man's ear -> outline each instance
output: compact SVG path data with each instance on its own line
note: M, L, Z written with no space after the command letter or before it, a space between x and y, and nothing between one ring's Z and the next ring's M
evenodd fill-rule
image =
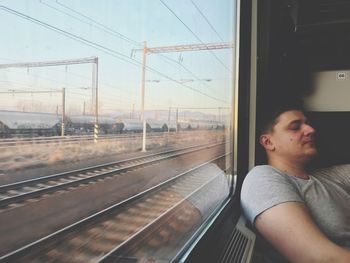
M273 151L275 148L275 147L272 141L271 140L270 135L268 134L263 134L259 137L259 141L262 146L267 150Z

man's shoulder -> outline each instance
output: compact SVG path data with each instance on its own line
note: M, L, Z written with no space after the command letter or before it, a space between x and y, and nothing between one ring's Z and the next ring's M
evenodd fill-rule
M267 172L272 172L277 171L273 166L269 165L258 165L254 167L253 167L248 174L252 173Z
M248 189L261 189L274 187L276 185L279 187L280 184L286 185L290 184L290 179L287 177L290 177L272 166L268 165L258 165L260 166L255 166L246 176L243 183L243 188L242 190L244 191Z
M261 178L265 178L274 177L277 175L279 177L283 177L283 173L278 170L272 166L268 165L260 165L256 166L249 171L246 177L247 181L248 180L251 178L252 178L256 179L257 177Z

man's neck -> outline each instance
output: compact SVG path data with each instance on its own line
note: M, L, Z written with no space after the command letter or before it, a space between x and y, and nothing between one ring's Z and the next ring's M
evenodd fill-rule
M279 160L273 159L274 160L269 160L268 164L276 168L281 171L293 176L304 179L309 179L309 176L305 168L305 164L304 163L294 162L288 162L283 160Z

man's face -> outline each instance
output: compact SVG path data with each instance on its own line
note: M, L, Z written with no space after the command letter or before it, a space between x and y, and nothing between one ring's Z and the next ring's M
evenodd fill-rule
M277 155L280 157L295 161L307 161L316 155L317 151L315 145L314 137L315 131L307 122L306 118L302 112L295 110L291 110L283 113L277 118L277 121L272 131L268 134L272 146L273 154Z

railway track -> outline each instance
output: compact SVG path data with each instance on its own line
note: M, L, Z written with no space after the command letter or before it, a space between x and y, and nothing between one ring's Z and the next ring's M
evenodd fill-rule
M128 251L134 249L141 242L146 242L148 246L159 247L159 242L177 242L176 237L183 235L201 220L201 215L195 207L187 200L219 177L224 175L222 171L212 170L209 163L224 157L223 155L177 176L119 203L92 215L43 238L1 257L1 262L84 262L116 262ZM135 256L142 257L143 253L139 251Z
M76 136L78 135L69 136L65 136L61 137L61 136L46 137L24 138L14 138L0 139L0 148L17 147L38 145L43 144L50 144L73 143L94 143L94 135L93 135ZM123 134L103 135L99 135L98 141L102 141L121 140L125 139L126 140L140 138L142 137L142 133L132 133L128 134ZM168 137L173 137L191 135L196 132L196 135L201 133L202 131L182 131L178 133L174 132L151 132L147 133L147 138Z
M83 136L66 136L60 137L62 136L44 137L26 138L22 138L0 139L0 148L12 147L16 147L29 146L41 144L49 144L72 143L89 143L94 142L94 135L87 135ZM142 135L142 133L134 133L132 134L127 134L105 135L99 135L99 141L107 141L114 140L131 139L140 138ZM171 136L175 134L173 132L169 133L160 132L156 133L150 133L146 135L149 137Z
M209 144L193 146L175 150L157 153L106 164L86 168L52 175L0 186L0 208L4 209L18 206L21 203L25 202L30 199L39 198L45 194L53 193L60 190L67 189L81 185L102 180L107 177L116 176L122 173L147 165L164 160L177 157L181 155L190 153L208 148L215 147L225 143L221 143Z

